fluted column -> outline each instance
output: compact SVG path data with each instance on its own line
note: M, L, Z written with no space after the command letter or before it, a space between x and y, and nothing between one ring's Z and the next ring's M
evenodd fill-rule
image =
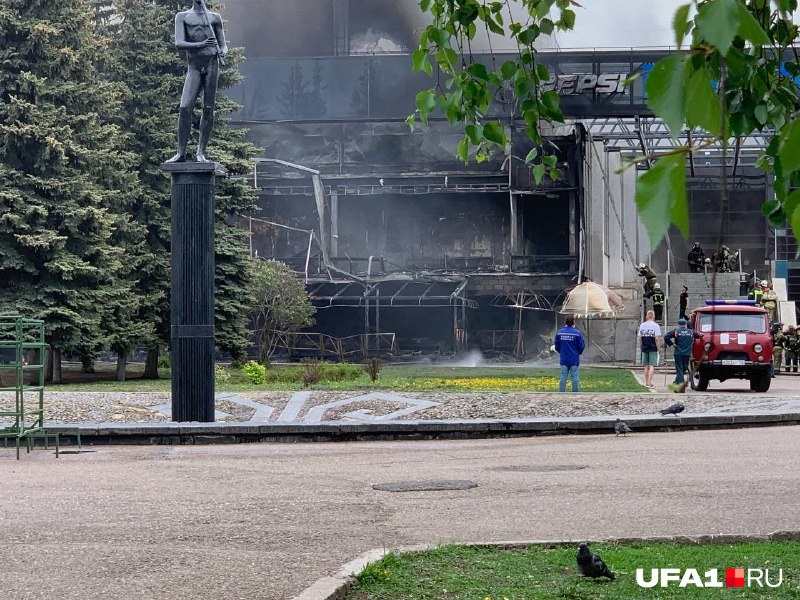
M179 422L193 421L212 423L215 419L214 394L214 274L215 270L214 247L214 201L215 177L226 174L224 168L216 163L163 163L162 170L171 176L171 347L172 419Z

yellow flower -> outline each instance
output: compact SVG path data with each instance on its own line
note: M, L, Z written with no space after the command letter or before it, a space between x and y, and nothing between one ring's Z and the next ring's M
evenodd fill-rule
M558 379L554 377L516 377L512 378L490 377L482 377L478 378L445 378L433 380L419 379L419 386L428 386L435 385L460 388L465 390L484 391L511 389L521 389L535 391L553 391L558 389Z

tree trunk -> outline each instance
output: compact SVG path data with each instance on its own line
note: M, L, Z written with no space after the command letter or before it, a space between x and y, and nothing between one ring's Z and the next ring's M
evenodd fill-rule
M94 374L95 372L94 362L94 358L90 357L81 357L81 362L82 366L80 371L85 374Z
M62 383L62 372L61 357L61 353L60 349L55 349L55 347L52 351L52 383L57 384Z
M159 352L158 347L154 349L149 349L147 354L144 371L142 378L145 379L159 379L158 368L158 362Z
M124 382L126 378L126 371L128 354L127 350L125 351L120 351L117 353L116 374L116 381Z
M45 356L44 371L45 383L51 383L53 379L53 351L51 347L47 346L45 350Z

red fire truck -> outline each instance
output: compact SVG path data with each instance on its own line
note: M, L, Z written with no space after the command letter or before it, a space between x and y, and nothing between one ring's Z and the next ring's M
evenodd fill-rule
M692 312L690 326L702 336L694 341L691 364L691 389L702 391L707 390L710 380L749 379L751 391L767 392L771 384L772 344L767 311L749 300L707 300L706 305Z

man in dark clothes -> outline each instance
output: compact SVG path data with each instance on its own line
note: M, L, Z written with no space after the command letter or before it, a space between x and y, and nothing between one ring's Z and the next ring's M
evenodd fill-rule
M572 384L572 392L579 392L579 372L580 356L585 348L585 342L582 333L574 327L574 317L570 316L565 319L566 326L558 331L556 334L554 343L555 349L560 355L561 376L559 387L560 392L566 391L566 384L567 376L570 375Z
M703 250L701 247L699 242L695 242L693 247L688 254L688 261L691 273L694 273L702 271L702 266L705 259L705 255Z
M688 317L686 311L688 303L688 286L682 286L682 291L679 298L679 319L682 318L688 321Z

